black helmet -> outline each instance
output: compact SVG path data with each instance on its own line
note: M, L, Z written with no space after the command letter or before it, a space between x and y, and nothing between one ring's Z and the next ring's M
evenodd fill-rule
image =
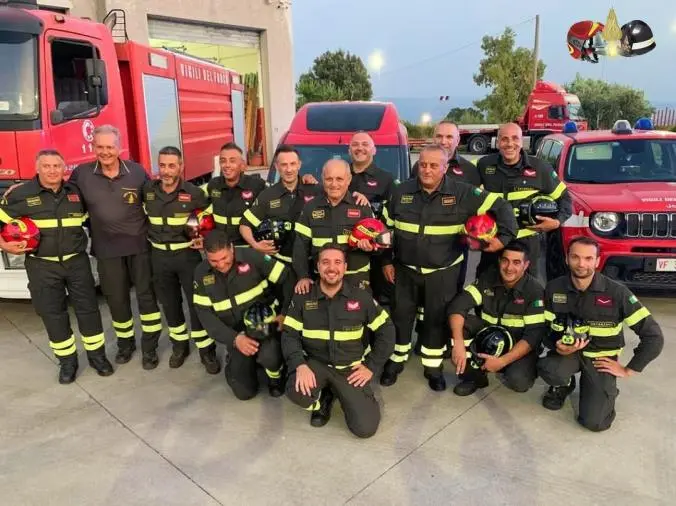
M267 339L271 335L272 329L272 324L274 323L276 315L274 309L269 305L259 302L254 302L247 310L244 315L245 334L251 338L260 341Z
M479 369L485 361L477 355L480 353L490 355L497 358L505 354L511 350L513 346L513 340L511 335L508 330L501 326L495 325L490 325L480 330L472 340L470 347L470 351L472 355L472 362Z
M652 31L648 24L641 20L632 20L621 27L622 37L620 43L620 53L622 56L629 57L645 54L653 50L656 46Z
M538 195L531 199L521 202L518 207L519 212L518 219L521 225L527 226L536 225L539 221L535 216L542 216L552 218L556 218L559 211L559 207L557 202L549 196L542 195Z
M290 222L280 220L268 219L264 219L253 232L253 236L256 241L270 240L274 241L276 249L280 249L290 237L292 232L293 224Z

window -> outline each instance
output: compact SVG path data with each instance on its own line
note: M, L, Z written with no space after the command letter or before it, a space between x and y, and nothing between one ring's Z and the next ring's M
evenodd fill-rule
M559 120L563 120L564 118L564 107L562 106L550 106L549 109L549 118L552 119Z
M39 115L38 88L37 47L37 38L31 35L8 32L3 34L3 38L0 42L0 68L4 69L0 73L0 121L22 119L37 119Z
M377 104L359 104L349 103L347 104L325 104L310 106L307 111L307 127L308 131L340 132L373 131L379 129L385 112L385 105Z
M88 83L87 60L91 61L96 50L96 58L99 58L99 52L89 43L82 41L73 41L58 39L52 43L52 62L56 108L62 112L65 120L96 116L98 112L95 103L95 97L89 98L90 89ZM102 96L107 96L104 90Z
M559 163L561 154L563 147L562 143L556 142L552 142L552 147L547 157L547 161L555 168L557 168Z
M548 154L551 148L553 141L549 140L544 140L546 141L542 141L536 156L543 161L547 159Z

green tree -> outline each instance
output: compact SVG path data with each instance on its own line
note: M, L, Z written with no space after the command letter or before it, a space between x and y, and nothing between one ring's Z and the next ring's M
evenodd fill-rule
M455 107L450 110L444 119L460 124L476 124L485 123L485 118L482 112L472 107L466 108Z
M486 57L480 61L479 72L472 77L477 85L492 88L491 93L484 98L473 103L476 107L487 114L487 120L493 122L514 121L522 112L533 86L533 69L534 55L532 50L520 47L515 47L515 32L508 27L500 37L483 36L481 47ZM543 77L546 65L539 59L537 74L538 80Z
M316 101L363 100L371 100L373 93L369 75L367 70L361 58L341 50L332 52L328 51L319 56L314 60L312 68L307 72L301 75L296 86L296 107L299 108L306 103Z
M573 81L565 85L566 90L570 93L577 95L581 103L581 115L587 119L590 129L603 129L610 128L619 119L626 119L633 125L638 118L652 115L654 109L646 99L643 91L626 86L595 79L586 79L577 74Z

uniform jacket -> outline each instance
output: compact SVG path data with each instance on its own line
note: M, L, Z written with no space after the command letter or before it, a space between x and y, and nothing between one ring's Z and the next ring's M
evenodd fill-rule
M449 160L446 175L450 178L457 181L465 182L478 187L481 185L481 179L476 165L460 155L456 152ZM419 163L417 160L411 170L411 178L418 178L418 173Z
M351 165L352 179L349 188L350 195L356 191L366 196L374 210L375 215L380 215L382 206L388 199L391 193L394 182L394 178L391 174L372 163L363 172L355 173Z

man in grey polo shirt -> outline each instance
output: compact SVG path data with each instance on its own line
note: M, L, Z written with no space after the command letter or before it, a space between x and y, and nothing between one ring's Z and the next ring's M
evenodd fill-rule
M128 363L136 347L134 323L130 299L130 288L135 287L142 328L142 361L144 369L153 369L157 364L156 348L162 330L161 315L152 285L152 275L149 245L147 240L148 222L142 206L140 195L141 187L149 178L143 167L135 162L120 160L120 131L109 124L95 128L93 140L97 161L76 166L69 179L79 187L83 196L89 216L92 242L92 253L96 258L101 287L109 307L118 341L117 364Z

